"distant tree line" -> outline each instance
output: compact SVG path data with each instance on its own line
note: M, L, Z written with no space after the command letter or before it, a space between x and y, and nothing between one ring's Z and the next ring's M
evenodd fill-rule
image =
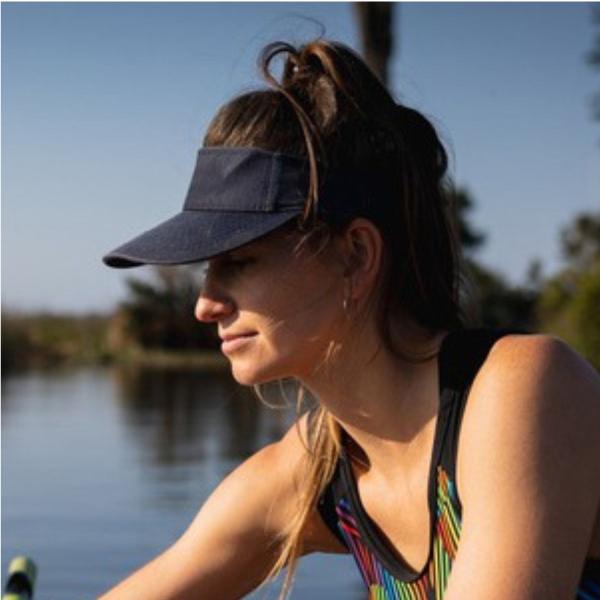
M153 267L153 281L144 281L133 277L127 279L128 297L120 305L111 322L108 339L110 348L117 353L133 348L139 350L163 350L176 351L218 349L218 337L213 328L200 326L193 314L202 276L202 266L191 266L163 267Z
M579 214L561 233L561 249L567 266L541 283L536 304L536 316L541 330L556 334L569 342L600 369L600 212Z
M58 365L107 362L112 358L108 343L107 334L110 318L106 315L93 314L78 316L48 313L28 314L3 311L1 320L2 338L2 373L24 368L37 367L54 367Z
M511 285L498 273L480 264L475 255L485 242L485 235L474 228L467 219L474 203L466 189L456 189L451 196L456 209L458 230L465 257L465 265L473 284L479 325L494 327L513 327L529 331L540 331L558 335L581 352L600 369L600 213L587 213L579 215L562 231L560 241L565 267L547 279L542 277L542 263L538 260L532 261L526 282L522 285ZM110 331L111 349L118 351L132 345L142 349L165 349L179 351L198 349L217 349L217 341L214 329L198 324L193 315L199 285L198 268L186 267L155 268L155 280L151 282L131 278L127 281L128 297L120 306L112 321Z

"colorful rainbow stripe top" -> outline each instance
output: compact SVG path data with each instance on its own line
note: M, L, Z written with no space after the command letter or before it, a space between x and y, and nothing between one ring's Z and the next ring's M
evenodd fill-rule
M430 598L442 600L450 572L451 565L456 553L460 532L460 516L455 509L456 501L454 487L443 468L439 466L438 475L437 518L430 559L425 569L412 581L402 581L387 569L363 541L350 505L345 499L341 499L336 508L341 531L357 563L369 591L369 600L426 600Z
M399 560L380 534L361 503L351 464L349 435L343 433L342 453L333 477L321 499L318 508L324 520L332 531L348 549L354 558L368 591L368 600L442 600L460 542L462 509L455 481L456 454L460 424L469 385L494 341L510 330L477 330L468 332L456 332L446 337L440 352L440 406L435 430L428 485L428 498L430 521L429 557L421 572L415 572ZM585 564L575 600L600 600L600 560L590 559Z

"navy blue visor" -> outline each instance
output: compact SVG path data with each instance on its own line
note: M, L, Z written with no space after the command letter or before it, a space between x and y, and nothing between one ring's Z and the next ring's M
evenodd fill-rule
M115 249L102 258L106 265L119 268L130 267L146 264L171 265L198 262L235 249L267 234L302 214L308 193L309 172L308 163L304 158L252 148L209 147L199 150L195 170L181 212ZM356 188L364 185L365 179L348 173L332 174L326 177L319 191L319 215L327 220L332 220L360 214L368 214L368 199L373 194Z

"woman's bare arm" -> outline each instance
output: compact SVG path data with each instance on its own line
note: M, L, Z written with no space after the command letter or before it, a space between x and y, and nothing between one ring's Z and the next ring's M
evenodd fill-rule
M463 504L463 520L460 544L445 596L446 600L476 599L481 600L569 600L573 598L589 546L600 495L600 379L591 366L559 340L546 336L508 336L496 344L472 387L462 427L458 458L458 484Z
M196 600L206 598L229 600L241 598L262 582L277 558L275 542L295 507L299 470L304 449L294 425L281 440L264 448L252 456L225 478L208 499L182 537L163 553L100 598L104 600Z

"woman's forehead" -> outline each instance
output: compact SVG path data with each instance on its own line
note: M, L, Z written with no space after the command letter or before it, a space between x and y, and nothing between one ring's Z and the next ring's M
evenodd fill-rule
M301 234L293 230L286 229L284 230L277 230L259 238L228 252L223 255L235 255L251 251L262 251L266 252L271 251L280 250L285 247L293 248L301 238Z

